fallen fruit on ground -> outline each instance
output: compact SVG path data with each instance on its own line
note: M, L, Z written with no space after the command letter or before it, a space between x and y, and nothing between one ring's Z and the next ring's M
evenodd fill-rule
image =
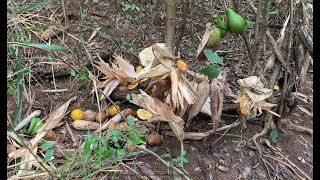
M96 122L100 123L101 121L101 123L105 121L107 117L105 113L103 112L98 112L95 117Z
M109 131L111 131L115 129L115 122L113 120L109 120L111 121L109 122L107 127Z
M81 120L85 118L83 118L83 114L84 112L80 109L76 109L72 110L72 111L70 115L70 117L73 121L77 120Z
M152 117L152 113L144 109L138 109L137 111L137 115L140 119L145 120L146 120Z
M116 115L117 113L118 115L118 112L117 107L120 111L120 106L119 105L113 106L115 105L112 105L108 107L108 113L110 117L112 117Z
M127 143L125 144L125 148L129 153L130 151L133 152L137 151L137 148Z
M221 38L222 38L227 35L227 31L228 31L227 27L221 18L217 15L213 15L213 19L214 23L215 24L217 28L219 28L221 34Z
M77 120L72 122L72 126L76 129L81 130L95 130L99 128L100 126L100 124L96 122L90 121L81 120Z
M158 133L154 131L155 132L150 133L147 138L147 141L150 146L159 146L161 143L161 135Z
M188 68L187 64L182 60L180 59L176 62L176 66L178 70L184 73L187 72Z
M85 112L84 110L83 116L84 120L91 121L93 121L95 118L97 113L91 110L86 110Z

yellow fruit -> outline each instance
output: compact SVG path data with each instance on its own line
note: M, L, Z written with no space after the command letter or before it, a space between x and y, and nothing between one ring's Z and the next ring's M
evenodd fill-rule
M275 85L274 88L275 91L279 91L279 89L280 89L278 85Z
M118 113L117 109L118 108L120 111L120 106L117 105L117 108L115 107L116 106L112 105L108 107L108 113L110 117L112 117L116 115L117 113L118 115Z
M137 74L141 72L142 68L143 70L142 66L137 66L136 68L136 72Z
M176 62L176 66L178 70L184 73L187 72L188 68L187 64L182 60L180 59Z
M73 121L78 120L82 120L83 118L83 114L84 112L80 109L74 109L71 113L71 115L70 116Z
M137 111L137 115L140 119L145 120L146 120L152 117L152 113L144 109L138 109Z

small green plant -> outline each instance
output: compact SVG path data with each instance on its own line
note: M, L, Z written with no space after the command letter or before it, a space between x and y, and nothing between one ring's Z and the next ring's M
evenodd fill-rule
M80 71L78 74L73 68L71 71L70 69L70 75L76 77L77 81L78 83L78 81L87 79L89 76L89 71L87 70Z
M127 4L123 4L123 8L121 9L125 12L127 12L130 14L127 14L126 18L130 21L132 21L137 20L138 16L136 16L136 13L140 12L140 7L135 4L131 3L133 4L128 3Z
M92 158L97 168L101 167L102 162L112 165L122 160L122 156L127 153L123 148L124 144L127 143L131 145L136 146L143 143L141 131L136 128L135 123L133 118L129 117L125 119L128 125L123 132L117 128L109 132L107 136L100 137L97 135L92 135L85 138L84 148L83 152L85 156L84 164L87 165Z
M136 41L134 40L125 40L127 41L123 41L122 45L127 49L127 52L134 53L132 52L136 51Z
M46 151L44 159L45 162L48 162L52 160L53 159L54 151L54 142L52 141L46 141L46 142L40 145L39 148Z
M181 151L181 154L177 157L171 160L175 163L180 167L183 168L185 167L183 167L185 163L190 162L185 158L186 152L187 151Z

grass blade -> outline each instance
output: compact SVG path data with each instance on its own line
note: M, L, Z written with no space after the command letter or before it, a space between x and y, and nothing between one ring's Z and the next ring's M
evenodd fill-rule
M35 47L41 49L47 50L60 51L67 52L69 49L67 47L56 45L40 44L30 44L18 43L14 43L14 45L19 46L24 46Z
M16 14L23 13L37 8L48 4L48 2L46 1L41 1L43 2L38 2L30 5L24 8L17 11L16 10Z

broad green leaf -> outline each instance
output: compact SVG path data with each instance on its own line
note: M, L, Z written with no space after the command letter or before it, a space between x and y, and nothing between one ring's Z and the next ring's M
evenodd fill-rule
M200 72L201 73L208 76L209 80L211 80L217 77L218 77L219 73L220 75L221 68L219 66L215 65L211 65L209 66L208 66L202 69Z
M223 63L223 61L216 52L214 53L209 49L204 49L203 51L208 61L210 61L212 63L217 63L222 65Z
M54 146L53 142L51 141L47 141L40 146L39 147L40 149L44 149L44 150L53 148Z
M118 156L121 156L127 153L126 152L124 149L118 149L117 152Z
M72 76L76 76L76 71L73 69L70 70L70 75Z
M170 157L170 154L166 153L159 156L162 158L162 159Z
M128 101L131 99L131 95L129 94L128 95L127 93L126 98Z
M278 138L278 135L277 128L273 128L270 133L270 137L273 143L276 143Z
M46 1L42 1L44 2L38 2L30 5L26 7L15 12L17 14L25 12L30 11L37 8L48 4L48 2Z
M55 149L51 148L50 149L49 148L45 154L45 157L44 158L45 162L49 162L52 158L54 154L54 150Z
M279 13L278 10L277 10L270 12L270 15L277 15Z

